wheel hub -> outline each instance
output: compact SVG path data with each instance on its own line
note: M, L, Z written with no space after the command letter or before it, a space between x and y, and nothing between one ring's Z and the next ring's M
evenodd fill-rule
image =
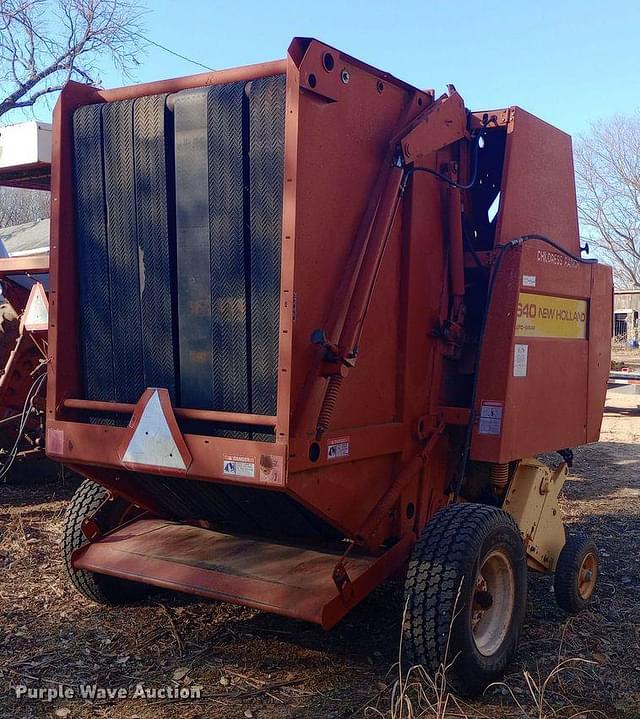
M589 600L594 591L597 579L597 560L593 552L588 552L583 559L578 572L578 592L581 598L586 601Z
M512 565L504 550L495 550L484 558L476 578L471 610L471 624L474 641L479 652L486 656L491 656L498 650L504 641L510 626L515 602L515 580Z

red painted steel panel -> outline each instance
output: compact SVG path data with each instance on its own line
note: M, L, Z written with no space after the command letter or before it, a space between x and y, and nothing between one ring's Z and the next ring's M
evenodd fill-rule
M333 569L341 559L343 548L339 546L332 550L320 551L228 535L197 527L143 518L75 551L72 562L75 568L97 572L220 600L233 602L316 623L327 629L334 625L341 617L396 568L397 561L388 562L388 555L371 556L353 555L343 562L352 585L350 595L343 598L333 579ZM391 549L388 553L393 556L399 551ZM366 584L366 592L359 587Z
M543 452L581 445L596 439L603 407L610 348L610 316L606 299L611 297L610 270L593 264L575 262L540 241L534 240L521 247L507 250L500 267L486 330L484 349L481 359L475 410L476 414L471 452L472 459L493 462L505 462ZM521 292L534 297L587 301L588 317L585 338L516 336L518 296ZM492 434L489 427L481 428L483 402L486 409L491 402L497 402L502 412L499 430ZM526 357L518 370L515 351L525 351ZM591 290L595 278L600 297Z
M572 253L579 255L579 237L571 136L518 107L512 107L509 113L503 182L501 193L501 209L498 221L498 240L504 242L521 235L535 233L546 234Z
M599 437L606 394L608 378L611 365L611 342L613 309L612 274L612 268L602 265L592 268L591 307L589 334L591 338L600 337L600 341L593 341L589 343L589 380L587 388L587 423L586 442L596 442Z

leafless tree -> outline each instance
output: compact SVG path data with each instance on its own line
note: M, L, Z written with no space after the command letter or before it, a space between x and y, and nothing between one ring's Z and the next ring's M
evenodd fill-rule
M50 195L48 191L22 189L7 187L0 187L0 228L36 221L50 216Z
M143 45L140 22L143 8L134 0L0 0L0 117L12 110L30 107L40 99L58 91L69 78L92 84L99 84L99 64L107 59L126 72L138 63L137 56Z
M576 174L579 212L582 236L598 249L599 254L613 265L617 287L640 288L640 115L632 116L616 116L593 125L590 132L576 142L575 151Z

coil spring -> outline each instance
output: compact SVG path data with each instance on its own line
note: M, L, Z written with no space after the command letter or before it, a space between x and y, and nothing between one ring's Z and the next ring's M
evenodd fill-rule
M337 400L338 393L343 380L343 375L332 375L329 379L322 406L318 417L316 433L316 439L319 440L328 428L330 424Z
M491 467L491 474L490 478L491 484L497 494L502 494L505 490L509 481L509 463L504 463L502 464L493 464Z

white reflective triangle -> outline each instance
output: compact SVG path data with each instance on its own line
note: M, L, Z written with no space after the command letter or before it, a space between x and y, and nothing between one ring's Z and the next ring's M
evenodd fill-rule
M30 307L25 319L25 325L29 330L30 326L45 324L48 323L48 310L40 293L36 293Z
M157 466L183 470L187 468L180 452L172 435L160 402L157 390L155 390L145 406L141 417L128 445L123 458L123 463Z
M37 284L32 289L30 298L24 319L24 327L29 331L39 330L47 327L48 323L48 305L44 291L41 285Z

